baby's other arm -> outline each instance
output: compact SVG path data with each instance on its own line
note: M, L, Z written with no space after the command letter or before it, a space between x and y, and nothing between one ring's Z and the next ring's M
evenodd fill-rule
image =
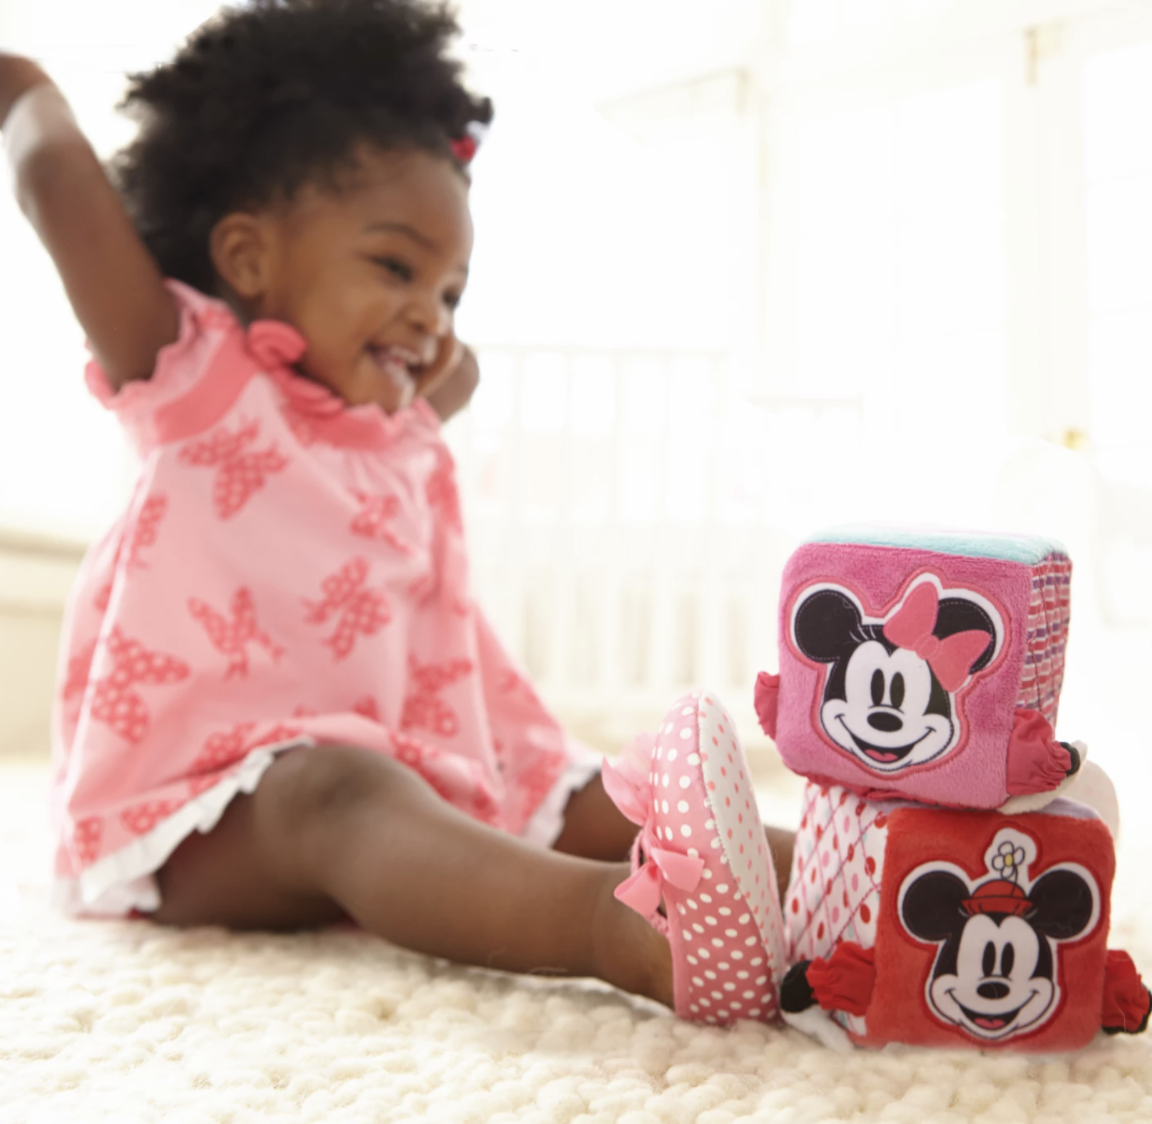
M178 313L158 267L134 229L120 199L93 150L74 121L64 99L45 72L32 60L0 52L0 131L12 166L18 202L54 261L74 311L107 378L116 389L130 380L150 377L159 349L178 338Z

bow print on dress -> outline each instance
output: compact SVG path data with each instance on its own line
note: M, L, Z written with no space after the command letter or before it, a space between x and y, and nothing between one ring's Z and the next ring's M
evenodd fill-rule
M391 621L391 610L384 592L364 587L370 566L364 558L356 557L321 582L324 600L316 602L305 600L306 620L311 624L323 624L339 613L340 619L336 630L322 642L331 649L337 661L344 659L351 654L359 635L372 636Z
M147 568L141 556L142 552L155 544L158 538L159 526L168 511L168 500L166 494L158 493L148 497L141 508L134 528L128 549L127 568Z
M650 760L654 740L650 734L640 734L615 767L605 759L602 768L602 782L606 793L628 820L641 828L632 852L633 873L613 891L616 898L646 918L657 923L658 928L666 927L666 921L658 913L666 883L687 893L694 892L701 878L704 862L701 858L677 851L658 840L654 818L653 792L651 782L628 758Z
M404 701L400 725L402 730L424 729L443 737L454 737L459 731L459 721L455 710L439 696L446 688L473 671L473 663L466 659L455 659L438 663L422 664L410 653L408 662L410 688Z
M101 613L105 612L110 604L114 586L115 575L122 552L126 551L127 555L124 569L128 570L147 569L147 562L142 559L142 551L155 545L159 532L159 526L168 510L168 501L165 494L159 493L148 497L141 507L129 540L118 545L112 576L99 588L93 600L94 607Z
M189 598L188 607L193 618L203 625L214 647L230 659L224 678L228 679L236 675L246 677L249 669L247 648L252 642L262 647L275 662L284 654L285 649L274 641L258 626L252 592L245 586L237 590L232 599L230 620L198 598Z
M362 508L353 519L350 528L353 534L366 538L385 542L400 554L409 555L414 554L414 548L398 537L389 525L402 511L401 499L394 495L372 495L353 489L352 494Z
M429 505L440 513L444 523L447 527L458 534L462 532L463 527L460 500L455 477L455 466L450 453L445 446L436 446L436 467L428 478L425 487L426 499Z
M268 476L284 470L290 461L272 444L263 450L255 451L247 449L259 436L260 422L254 420L242 423L234 432L222 426L208 437L190 443L181 449L178 459L184 464L195 467L214 467L218 469L212 491L213 504L219 519L226 520L236 515L255 494L265 486Z
M148 650L139 641L128 638L117 628L113 628L106 642L106 650L112 665L111 670L92 684L93 691L91 713L93 720L105 723L133 745L142 741L150 726L149 710L136 687L143 685L166 685L185 680L190 674L189 665L173 656Z

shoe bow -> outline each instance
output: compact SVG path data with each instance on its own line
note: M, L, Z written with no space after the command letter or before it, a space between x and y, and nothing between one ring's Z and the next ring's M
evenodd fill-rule
M687 893L693 892L699 883L704 866L703 858L678 851L659 839L654 819L653 785L640 763L646 762L650 765L654 740L650 734L641 734L621 756L619 766L615 767L605 758L602 769L602 780L606 793L625 817L641 828L633 854L634 872L613 891L616 898L646 917L656 914L667 884Z

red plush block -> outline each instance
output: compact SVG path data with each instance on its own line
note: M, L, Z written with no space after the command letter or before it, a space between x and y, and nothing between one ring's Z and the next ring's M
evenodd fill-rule
M1085 1046L1101 1029L1135 1032L1146 1027L1150 999L1128 957L1107 949L1110 894L1114 871L1114 842L1105 824L1087 807L1059 798L1040 812L965 811L866 801L840 787L808 784L786 907L790 961L804 970L785 984L784 1006L797 1012L817 1004L830 1011L855 1043L877 1047L887 1042L1057 1052Z
M786 565L782 583L779 625L780 675L760 675L754 700L762 723L790 768L808 778L840 784L872 799L899 798L961 808L993 808L1057 789L1080 765L1080 749L1058 741L1053 731L1062 683L1068 623L1071 562L1058 544L1034 538L943 532L881 532L864 528L827 536L800 546Z

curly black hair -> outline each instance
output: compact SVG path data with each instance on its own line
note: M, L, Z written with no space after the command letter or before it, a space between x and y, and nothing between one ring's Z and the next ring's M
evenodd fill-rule
M466 137L472 124L486 125L492 118L491 101L471 95L460 82L461 65L447 56L446 47L459 31L455 17L445 4L428 5L417 0L250 0L242 6L224 9L190 36L172 61L132 78L121 108L140 118L139 136L111 161L110 170L136 228L164 274L211 293L216 278L207 247L212 226L229 211L292 198L306 183L337 187L337 173L354 165L357 150L366 143L384 150L424 150L454 160L450 141Z

